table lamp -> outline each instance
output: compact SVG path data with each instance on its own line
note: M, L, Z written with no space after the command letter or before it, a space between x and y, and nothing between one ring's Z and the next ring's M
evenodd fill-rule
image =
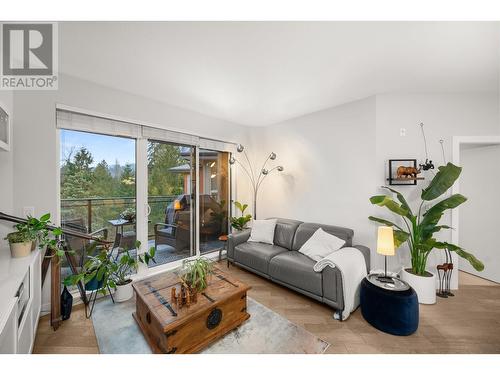
M378 228L377 247L377 253L385 256L385 261L384 274L379 276L377 279L381 282L389 283L393 283L392 278L387 275L387 256L394 256L395 252L393 228L386 226L381 226Z

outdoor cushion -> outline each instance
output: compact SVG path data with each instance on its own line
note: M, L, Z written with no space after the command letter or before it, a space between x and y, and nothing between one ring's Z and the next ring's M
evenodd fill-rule
M251 242L246 242L236 246L234 250L234 260L239 263L243 264L265 274L268 274L268 265L271 258L276 255L283 252L288 252L288 250L280 246Z
M289 251L276 255L271 260L269 266L269 275L274 279L320 296L322 295L322 274L314 271L313 267L316 262L312 260L308 257L297 251Z
M163 229L158 229L157 232L163 234L161 235L171 236L173 231L173 228L171 227L166 227Z

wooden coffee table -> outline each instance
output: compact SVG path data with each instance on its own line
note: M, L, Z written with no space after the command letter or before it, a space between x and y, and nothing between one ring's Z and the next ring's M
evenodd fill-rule
M247 312L247 292L251 287L215 268L215 272L210 278L208 287L198 295L196 303L179 308L171 299L171 290L174 286L178 292L181 286L178 275L174 272L165 273L136 283L132 286L136 292L136 311L133 315L150 346L154 353L196 353L241 324L251 316Z

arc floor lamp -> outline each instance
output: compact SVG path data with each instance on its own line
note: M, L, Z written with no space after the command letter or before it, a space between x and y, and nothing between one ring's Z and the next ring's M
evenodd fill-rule
M270 169L265 168L267 164L270 160L275 161L277 156L276 153L272 152L268 155L262 166L259 170L255 170L253 165L250 160L247 154L243 145L239 144L237 146L237 152L244 154L244 161L242 162L233 156L230 157L229 162L232 166L233 164L238 163L246 174L247 174L250 180L253 191L253 218L256 219L257 217L256 212L257 198L260 186L267 176L268 176L274 171L282 172L285 168L281 165L273 167Z

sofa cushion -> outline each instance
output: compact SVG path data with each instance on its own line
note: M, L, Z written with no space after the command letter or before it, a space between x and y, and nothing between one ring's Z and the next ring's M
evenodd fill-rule
M253 242L246 242L236 246L234 250L234 259L237 263L241 263L262 273L268 274L268 267L270 259L276 255L284 252L288 252L288 250L280 246Z
M288 251L292 249L293 240L297 229L302 222L300 221L289 219L280 218L276 218L277 222L274 234L274 244L288 249Z
M247 242L258 242L265 243L273 245L274 243L274 236L276 225L277 219L270 219L266 220L253 220L252 225L250 237Z
M295 251L288 251L277 255L272 258L269 264L269 275L274 279L285 283L317 295L322 297L322 274L314 271L313 267L316 262L299 252Z
M352 229L335 226L319 224L315 223L303 223L299 225L296 231L292 247L292 250L299 250L306 241L315 233L318 228L322 228L326 232L331 234L347 242L343 246L352 246L352 240L354 233Z

